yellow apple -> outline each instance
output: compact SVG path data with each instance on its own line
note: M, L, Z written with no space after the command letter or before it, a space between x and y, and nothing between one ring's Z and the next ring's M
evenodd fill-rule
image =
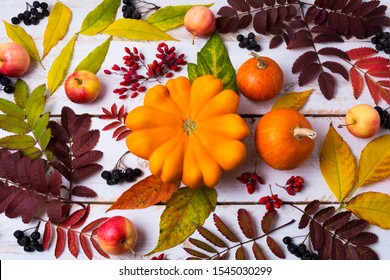
M380 116L378 112L371 106L367 104L358 104L349 109L345 117L345 125L348 131L353 135L359 138L369 138L373 136L377 133L380 128Z
M66 80L64 85L65 89L65 93L70 100L75 103L90 103L94 101L98 96L100 92L100 81L97 76L93 73L87 70L81 70L75 72L69 76Z

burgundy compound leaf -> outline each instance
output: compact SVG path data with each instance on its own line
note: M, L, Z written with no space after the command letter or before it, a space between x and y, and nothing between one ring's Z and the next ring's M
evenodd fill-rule
M60 173L56 171L51 174L48 181L48 185L49 191L52 195L56 196L60 196L61 186L62 182L62 178Z
M98 142L100 135L100 134L99 130L91 130L78 137L73 139L73 145L71 146L71 150L73 154L74 157L78 157L91 150L95 147Z
M232 232L220 218L217 214L213 214L213 218L215 225L220 233L228 239L229 241L234 242L239 242L239 240L236 235Z
M264 3L263 0L247 0L246 2L253 8L257 9L263 7Z
M349 242L355 245L365 246L373 244L377 242L378 241L378 237L376 234L369 232L361 232L361 233L354 237L349 239L348 242Z
M318 58L316 52L312 51L307 51L299 57L296 60L293 64L292 68L292 72L293 74L301 72L306 66L311 64L315 62Z
M332 259L335 260L345 260L346 258L346 252L345 247L341 240L335 237L333 238L332 247Z
M324 232L323 227L319 223L314 220L311 220L310 225L310 229L309 233L310 237L313 247L316 251L318 251L322 248L324 240Z
M216 246L220 247L221 248L226 248L227 246L224 241L223 241L218 237L214 234L205 228L201 226L198 226L197 229L198 232L208 241Z
M318 52L319 54L324 55L329 55L336 56L342 59L349 60L351 60L350 59L347 53L337 48L333 47L325 47L318 50Z
M246 260L246 257L244 248L241 244L241 247L240 245L236 251L235 258L237 260Z
M92 235L90 239L90 240L93 246L98 253L105 258L109 259L110 257L105 251L104 252L100 245L95 238L94 239Z
M267 234L271 231L272 227L272 225L273 221L277 214L277 211L275 210L270 210L272 211L267 211L263 217L261 221L261 227L263 232Z
M205 251L212 253L217 253L217 251L211 246L204 242L193 238L189 238L189 242L193 244L195 246Z
M250 7L246 1L238 0L227 0L228 4L237 10L241 12L246 12L250 11Z
M106 217L102 217L104 218L100 218L93 221L88 224L82 229L81 233L84 233L92 231L99 227L99 226L109 218Z
M209 256L203 253L193 249L189 248L184 248L185 251L189 254L198 258L203 259L208 259L209 257Z
M379 93L381 98L388 104L390 105L390 89L388 89L381 87L378 86L380 89Z
M77 117L76 121L74 125L74 130L73 139L75 139L87 133L90 129L92 120L90 115L88 114L83 114L78 117Z
M237 16L237 10L231 7L227 6L224 6L220 8L217 13L219 15L222 17L230 17Z
M317 74L321 71L321 67L320 64L316 63L312 63L303 69L298 78L298 80L299 86L303 86L305 85L314 79Z
M353 94L356 100L357 99L358 99L362 93L364 84L362 75L355 69L357 68L352 67L349 72L351 84L352 84Z
M244 235L248 238L251 239L255 237L255 233L252 221L250 216L247 210L241 208L241 209L238 210L237 217L239 226Z
M322 67L323 66L327 68L334 73L339 74L346 80L348 81L349 79L349 74L347 70L344 66L337 62L330 61L326 61L322 63Z
M322 223L327 220L333 216L336 210L335 207L331 206L324 208L317 212L313 217L317 222Z
M46 211L49 218L49 221L55 224L59 224L63 219L62 210L62 204L60 199L51 199L47 205L47 209Z
M126 130L127 130L127 127L125 126L121 126L117 128L113 133L112 138L115 138L119 135Z
M67 232L68 242L68 248L70 253L76 258L77 258L79 253L78 240L76 233L72 230L68 230Z
M342 239L348 239L352 238L356 236L364 230L368 225L366 221L358 219L356 219L348 222L343 226L337 230L336 230L335 234L339 236Z
M316 35L313 40L314 43L322 43L339 42L344 42L344 40L340 37L337 35L319 34L320 35Z
M82 218L85 213L85 207L74 212L61 223L60 226L65 228L70 227L76 223Z
M356 249L356 247L348 244L345 244L345 259L348 260L360 260L360 257Z
M326 260L331 259L332 255L333 236L330 232L326 231L324 231L324 240L322 248L319 251L319 255L321 260Z
M246 15L242 16L239 20L237 28L240 29L244 29L248 27L251 23L253 18L251 13Z
M365 246L356 246L356 250L361 260L379 260L377 253L370 248Z
M88 204L84 209L84 213L82 217L75 223L71 226L71 229L75 229L80 227L84 224L88 217L90 213L90 205Z
M320 13L321 10L319 9L314 5L310 7L309 7L306 12L305 15L305 20L308 24L309 23L315 20Z
M303 229L307 227L311 219L310 220L310 216L304 213L301 217L299 223L298 222L298 227L299 229Z
M263 10L261 10L254 15L253 24L254 29L257 33L265 35L267 32L267 12Z
M93 190L90 188L82 185L78 185L73 187L71 193L76 196L88 198L93 198L97 197L97 193Z
M103 131L109 130L117 127L122 124L121 123L120 121L114 121L107 125L102 128Z
M254 255L256 260L266 260L266 258L259 245L255 242L253 242L252 249L252 251Z
M238 17L220 17L216 19L218 31L221 33L225 34L228 33L233 32L238 29L237 28L239 23L239 21Z
M122 132L117 136L116 141L119 141L127 137L132 131L133 130L128 129Z
M72 136L74 136L75 131L74 129L74 125L76 122L77 117L74 111L70 108L66 106L65 105L62 109L61 114L61 123L62 125L68 133Z
M110 119L116 118L115 117L110 111L103 107L101 108L103 112L105 115L103 115L107 118L111 118ZM101 119L103 116L100 116Z
M281 45L284 41L283 37L281 35L277 35L275 36L270 40L269 47L271 49L276 48Z
M89 164L80 168L76 169L72 174L72 179L73 181L77 181L83 178L87 177L96 172L102 169L102 167L100 164L92 163L94 164Z
M330 74L326 72L321 72L318 78L318 80L319 86L322 93L326 99L330 100L334 97L335 91L335 81L334 77Z
M52 227L50 221L47 221L45 224L42 240L42 242L43 250L46 251L49 247L51 240Z
M320 206L320 204L319 200L315 200L311 201L304 209L304 212L309 215L311 215L315 214L318 210Z
M101 159L103 155L103 152L96 150L91 150L78 157L74 158L72 161L72 167L73 169L77 169L88 165L93 163Z
M57 233L57 237L55 249L55 257L58 258L60 257L64 250L66 243L66 234L64 229L60 227L57 227L56 231Z
M281 259L285 259L285 254L284 252L274 239L267 235L266 240L266 242L268 246L274 255L280 258Z
M79 236L80 243L81 247L82 248L84 253L87 257L88 259L92 260L93 256L93 254L90 245L88 241L88 239L82 232Z

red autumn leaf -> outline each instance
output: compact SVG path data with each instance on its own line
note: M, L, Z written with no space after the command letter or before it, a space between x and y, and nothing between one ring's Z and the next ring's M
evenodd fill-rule
M321 71L321 67L320 64L316 63L312 63L303 69L298 78L298 80L299 86L303 86L305 85L314 79L317 74Z
M120 121L114 121L107 125L102 128L103 131L109 130L117 127L122 124L121 123Z
M390 87L390 80L381 80L377 81L380 86L385 87Z
M122 132L117 136L116 141L119 141L127 137L132 131L133 130L128 129Z
M114 102L114 104L112 104L111 108L111 112L113 116L116 116L117 114L117 106Z
M375 77L384 78L389 78L390 80L390 64L386 66L381 66L375 67L368 69L367 74L368 74Z
M380 93L381 87L379 87L377 83L371 79L368 75L364 75L364 78L370 93L373 100L374 100L375 104L378 104L380 100Z
M390 105L390 90L382 87L378 87L380 88L380 92L379 93L381 97L386 103Z
M366 47L362 47L358 48L352 49L346 52L346 53L350 59L351 60L357 60L369 57L373 55L378 53L378 51L372 48Z
M375 251L374 252L371 248L364 246L356 246L356 250L361 260L379 260L379 258Z
M372 57L361 59L355 62L355 66L359 68L365 69L369 69L375 67L384 66L388 66L389 64L389 59L382 57L378 57L378 56L376 57Z
M84 213L82 217L75 223L71 226L71 230L72 229L78 228L84 224L88 217L90 213L90 205L88 204L84 209Z
M378 241L378 237L376 234L369 232L361 232L361 233L354 237L348 240L351 243L355 245L357 245L364 246L373 244L377 242Z
M103 107L102 106L102 110L104 113L106 118L113 118L115 117L110 111ZM102 115L100 118L104 119Z
M267 211L263 217L261 221L261 227L263 232L267 234L271 231L273 221L277 214L277 211L275 210L270 210L272 211Z
M214 254L217 253L218 253L213 247L204 242L193 238L189 238L188 241L195 246L203 250Z
M220 233L226 237L229 241L234 242L239 242L239 240L236 236L226 225L220 218L216 213L215 215L214 213L213 218L215 225Z
M88 187L80 185L79 185L72 187L72 195L78 196L80 197L93 198L97 197L97 193L93 190Z
M85 209L83 208L78 210L73 213L60 224L60 226L65 228L70 227L80 220L83 216L85 212Z
M332 257L330 257L334 260L345 260L346 258L346 252L345 247L342 241L339 239L335 237L334 236L332 243Z
M278 35L275 36L270 40L269 47L271 49L275 48L281 45L283 42L284 41L282 36Z
M83 251L88 258L88 259L92 260L93 256L93 254L90 245L88 241L88 239L85 235L81 233L79 236L80 244Z
M106 217L102 217L104 218L100 218L91 222L83 228L81 232L82 234L80 236L84 233L92 231L99 227L99 225L106 221L108 218Z
M100 164L92 163L94 164L89 164L80 168L76 169L72 174L72 177L73 181L76 181L88 176L102 169L102 167Z
M351 60L350 59L347 54L347 53L337 48L333 47L325 47L318 50L318 52L319 54L324 55L329 55L336 56L342 59L349 60Z
M93 246L100 255L106 258L110 258L110 256L105 252L103 250L100 245L97 241L92 235L90 239L90 240Z
M326 99L330 100L334 97L335 91L335 81L334 77L330 74L326 72L323 72L319 74L318 80L319 86L322 93L325 97Z
M78 257L79 252L78 241L76 233L72 230L68 230L67 232L68 240L68 248L71 254L76 258Z
M91 130L78 137L73 139L73 144L71 147L71 153L72 151L74 157L78 157L91 150L95 147L99 140L100 134L99 130L94 129L96 130Z
M333 216L336 210L335 207L331 206L324 208L317 212L313 217L317 222L322 223L327 220Z
M331 218L324 222L323 226L328 230L333 231L338 229L348 222L352 214L352 213L348 211L346 211L338 213Z
M116 137L121 133L126 130L127 130L127 127L125 126L121 126L117 128L113 133L112 137L114 138Z
M237 10L241 12L246 12L250 10L250 7L246 1L236 0L227 0L228 4Z
M56 171L51 174L48 181L48 186L50 193L56 196L58 196L60 195L62 180L61 174L60 173Z
M348 222L343 226L337 230L336 231L335 233L342 239L347 239L352 238L356 236L362 232L369 225L366 221L358 219L356 219Z
M307 227L310 221L310 216L309 216L305 214L303 214L300 219L298 226L299 229L303 229Z
M241 209L238 210L237 217L240 228L244 235L249 239L251 239L255 237L255 232L251 218L247 210L241 208Z
M282 259L285 259L285 255L283 250L281 248L276 242L274 239L267 235L266 240L266 242L268 246L275 256L276 256Z
M349 79L349 75L347 70L344 66L337 62L331 61L326 61L322 63L322 67L323 66L327 68L334 73L339 74L346 80L348 81Z
M314 220L311 220L310 225L310 230L309 232L311 241L314 249L318 251L319 250L322 248L324 240L324 231L323 227L319 223Z
M52 228L51 224L49 221L45 223L45 225L42 239L42 243L44 251L46 251L48 248L51 240L51 236Z
M299 57L296 60L293 64L292 68L292 72L293 74L301 72L305 67L317 61L318 57L315 51L307 51Z
M119 197L107 211L118 209L137 209L146 208L157 203L162 202L166 202L179 187L181 182L166 183L162 182L160 178L152 175L138 182L119 196Z
M73 169L77 169L85 166L95 162L102 158L103 156L103 152L96 150L91 150L78 157L74 158L72 161L72 167Z
M55 249L55 257L58 259L63 252L66 244L66 236L65 231L63 228L59 227L58 226L56 230L57 234L57 237Z
M254 15L253 24L254 29L257 33L262 34L266 34L267 32L267 13L265 10L261 10Z
M124 105L122 105L119 110L117 115L117 119L120 121L122 121L122 117L124 122L124 119L125 121L126 115L125 109Z
M223 248L227 248L227 246L223 240L222 240L217 236L205 228L201 226L199 226L198 225L197 230L201 236L202 236L208 241L218 247Z
M357 99L358 99L362 93L364 84L362 75L357 71L355 67L352 67L350 70L350 78L353 90L353 94L356 100Z
M343 246L345 246L345 258L348 260L360 260L360 257L356 249L356 247L348 244L347 244Z
M191 255L192 255L198 258L203 259L208 259L209 257L209 256L203 253L193 249L189 248L184 248L185 251Z
M228 17L237 16L237 10L231 7L227 6L225 6L221 7L218 11L217 14L223 17Z
M319 255L321 260L326 260L331 259L332 255L333 236L334 235L327 231L324 231L324 240L322 248L319 251Z

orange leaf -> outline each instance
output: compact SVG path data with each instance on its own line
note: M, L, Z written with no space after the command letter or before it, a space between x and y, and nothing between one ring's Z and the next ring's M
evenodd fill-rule
M361 68L365 69L369 69L373 67L383 66L387 66L389 63L389 59L382 57L377 57L379 56L375 57L366 58L356 61L355 66Z
M76 258L77 258L79 253L79 249L77 240L77 236L75 232L76 231L70 230L67 231L68 239L68 248L71 254Z
M352 60L356 60L368 57L378 53L375 49L367 47L360 47L362 48L357 48L350 50L346 52L350 59Z
M85 235L81 234L79 236L81 246L85 254L88 258L88 259L92 260L93 254L91 250L90 246L88 242L88 238Z
M372 80L369 76L365 74L364 76L366 84L367 84L369 91L376 105L377 104L378 104L380 100L380 92L382 88L380 88L376 82Z
M353 67L350 70L350 78L352 85L354 95L355 99L358 99L362 93L363 87L363 79L360 73Z
M180 182L167 183L163 183L159 177L153 176L152 175L140 181L124 192L114 203L107 211L118 209L137 209L146 208L157 203L162 202L166 202L179 187Z
M60 227L57 227L57 237L55 249L55 257L58 259L63 252L66 244L66 235L65 230Z

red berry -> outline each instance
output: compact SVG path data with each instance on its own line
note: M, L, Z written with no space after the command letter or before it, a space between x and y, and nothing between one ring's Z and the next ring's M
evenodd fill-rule
M296 192L295 191L291 186L287 186L285 189L289 195L295 195Z
M255 185L251 183L247 183L246 185L248 193L251 194L253 194L255 190Z
M270 201L266 203L266 208L269 212L270 211L274 209L274 203L271 201Z
M271 201L271 197L269 196L263 196L265 197L261 197L259 200L259 204L265 204Z

